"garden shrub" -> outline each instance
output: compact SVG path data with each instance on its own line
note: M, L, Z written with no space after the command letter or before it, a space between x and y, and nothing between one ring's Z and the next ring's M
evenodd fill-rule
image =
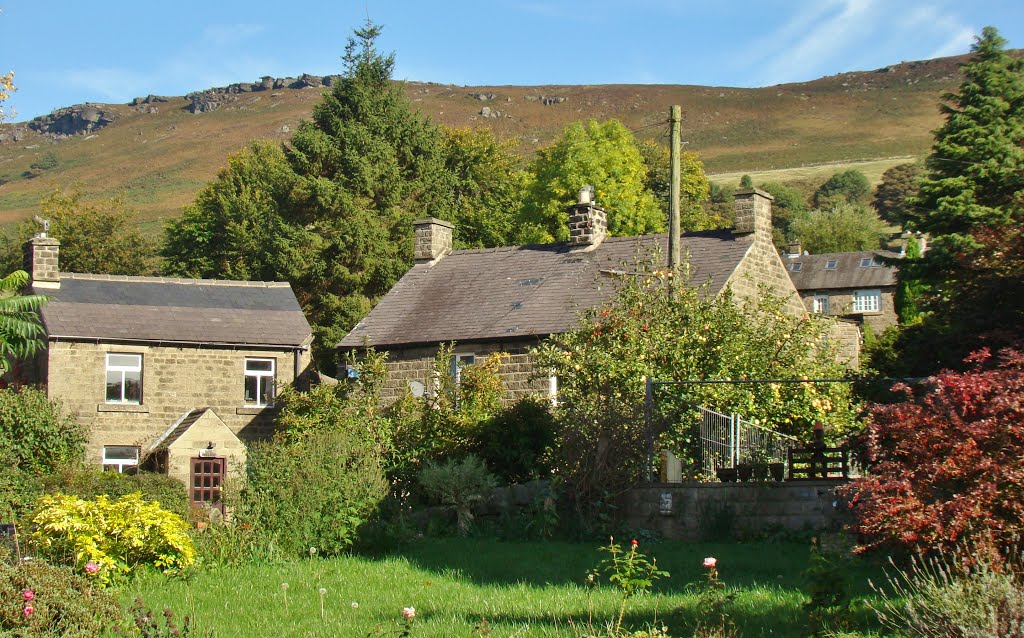
M188 533L188 525L181 517L162 508L156 502L148 502L137 492L112 501L102 494L91 501L60 493L43 495L31 520L35 527L30 538L40 554L53 562L68 564L82 569L91 561L100 567L95 577L99 583L106 584L140 566L150 565L168 572L190 566L195 561L195 550Z
M93 638L111 630L124 627L124 614L116 599L106 591L97 588L93 578L77 574L70 567L50 565L39 558L14 565L0 562L0 635L24 638Z
M21 469L10 451L0 448L0 523L13 523L18 521L32 510L38 497L42 494L42 483L38 477Z
M113 500L136 492L141 494L144 500L157 502L161 507L186 519L190 517L190 504L186 487L182 482L163 474L148 472L142 472L132 475L103 470L100 466L70 466L62 468L42 479L42 483L46 492L58 492L88 500L94 499L98 496L105 495Z
M975 553L963 545L927 558L914 557L906 569L896 569L888 575L888 587L876 588L877 602L870 603L883 625L900 633L927 638L1024 638L1024 585L1020 562L994 564L985 559L978 561Z
M250 448L246 467L248 480L240 495L236 522L249 525L261 535L266 546L272 545L283 554L295 557L303 555L313 546L321 555L336 555L348 549L355 539L356 529L372 515L388 490L383 467L381 450L361 433L346 429L310 431L300 441L288 442L280 437L271 442L256 444Z
M980 553L994 560L1005 547L1017 543L1024 533L1024 469L1024 354L1015 350L1003 350L997 358L984 349L968 358L973 369L963 373L946 371L913 388L902 384L896 387L906 398L900 403L870 406L871 421L863 437L868 475L849 487L856 514L855 531L864 538L861 550L881 548L925 552L952 547L968 538Z
M9 450L15 463L21 470L38 475L49 473L64 465L81 461L87 436L85 428L72 418L64 414L59 404L49 400L44 391L34 388L22 387L0 389L0 449Z
M545 456L554 439L554 420L551 414L548 400L542 397L528 396L501 410L494 416L482 422L474 437L473 448L475 452L501 481L507 483L522 483L533 479L547 477L550 473Z
M467 534L473 520L472 508L490 497L497 484L497 480L487 469L482 460L473 455L468 455L461 460L449 459L441 463L428 461L423 468L419 476L419 481L428 497L453 508L456 513L459 533Z

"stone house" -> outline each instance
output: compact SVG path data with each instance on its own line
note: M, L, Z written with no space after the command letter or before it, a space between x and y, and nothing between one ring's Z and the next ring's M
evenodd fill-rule
M245 462L245 441L263 438L270 432L274 398L278 390L308 378L312 332L288 283L205 280L68 273L59 271L59 242L42 234L26 243L26 266L31 276L32 292L50 297L40 314L47 334L46 346L27 371L28 380L45 386L49 398L59 400L73 417L88 428L87 460L115 471L135 471L144 464L185 481L195 502L218 503L221 484L229 474L240 474Z
M627 264L643 256L667 255L668 236L606 237L606 211L581 195L581 201L569 209L570 240L563 243L452 251L452 224L432 218L415 222L415 264L356 327L337 345L343 351L371 347L388 353L389 378L384 392L385 400L394 400L408 390L418 396L431 389L433 363L440 344L455 342L452 372L457 378L459 365L470 364L492 352L508 353L500 372L512 399L527 393L557 393L557 379L537 378L528 351L545 337L574 329L581 311L596 306L614 296ZM736 227L732 229L687 233L681 236L681 253L686 255L692 283L707 284L714 295L728 285L741 299L756 296L762 283L787 300L787 311L802 316L807 313L772 241L771 194L749 188L735 193Z
M802 254L796 245L791 247L785 256L787 270L808 311L828 315L852 322L859 327L867 325L877 334L898 323L894 301L897 284L897 268L883 263L883 258L899 258L899 253L884 250L818 254Z

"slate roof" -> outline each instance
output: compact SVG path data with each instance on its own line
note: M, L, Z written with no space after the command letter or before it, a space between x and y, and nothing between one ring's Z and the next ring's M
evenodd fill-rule
M300 347L310 338L311 329L287 282L255 282L61 273L60 289L34 288L35 293L48 295L50 299L40 311L50 339L195 343L254 346Z
M867 267L860 266L862 260L882 256L886 258L899 258L898 252L879 251L866 251L788 256L783 260L786 268L797 290L802 291L835 289L878 288L896 285L896 267L884 265ZM836 269L826 269L827 262L835 260ZM796 263L800 263L800 270L795 272L791 266ZM877 260L873 263L881 263Z
M150 448L151 452L169 449L189 428L197 422L199 418L209 410L209 408L201 408L192 410L184 414L181 419L162 434Z
M609 238L590 251L564 243L456 251L432 264L416 264L341 342L338 347L389 346L541 337L567 331L578 323L578 312L595 306L612 296L624 272L639 254L650 255L658 245L663 256L667 254L667 235ZM709 282L712 293L720 291L753 244L735 237L729 230L685 234L681 243L681 253L689 255L692 279L697 284Z

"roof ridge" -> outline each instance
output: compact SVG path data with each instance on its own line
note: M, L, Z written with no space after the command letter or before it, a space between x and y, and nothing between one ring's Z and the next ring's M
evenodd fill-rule
M63 280L104 281L136 283L150 283L188 285L200 285L250 287L277 288L290 287L290 282L284 281L257 281L181 278L157 276L140 276L61 272L59 277Z

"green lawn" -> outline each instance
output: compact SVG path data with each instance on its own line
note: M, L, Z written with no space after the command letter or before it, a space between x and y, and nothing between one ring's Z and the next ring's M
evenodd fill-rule
M470 636L480 619L488 620L492 636L577 636L570 623L603 623L617 611L619 598L609 587L592 593L583 583L584 573L601 559L594 544L544 543L504 543L490 540L428 539L416 544L398 556L375 558L357 556L274 565L204 569L187 581L151 575L132 582L120 591L125 603L140 595L155 612L169 607L178 615L192 615L199 631L213 630L216 637L397 635L402 607L413 606L417 609L413 636ZM721 578L737 592L733 618L741 636L807 636L800 574L807 564L808 547L791 543L689 544L664 542L640 547L657 558L659 566L671 571L671 578L660 582L654 594L634 599L626 623L637 628L654 621L668 625L673 637L687 636L698 616L693 592L686 586L702 577L704 556L717 556ZM879 576L878 571L861 565L853 575L859 598L853 618L858 637L877 629L871 613L863 608L862 597L871 594L866 579ZM321 620L321 587L325 619Z

